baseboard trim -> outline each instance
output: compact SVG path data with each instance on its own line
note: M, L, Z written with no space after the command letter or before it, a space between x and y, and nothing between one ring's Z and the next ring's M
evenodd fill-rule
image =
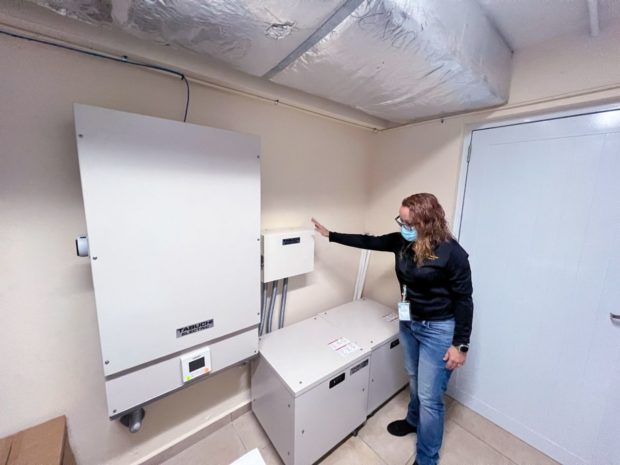
M134 462L130 465L158 465L185 450L233 421L242 415L251 410L251 403L248 401L226 413L225 413L194 429L137 461Z
M452 388L447 391L449 395L466 407L485 418L537 450L564 465L587 465L585 460L573 454L543 435L493 407L482 400L461 389Z

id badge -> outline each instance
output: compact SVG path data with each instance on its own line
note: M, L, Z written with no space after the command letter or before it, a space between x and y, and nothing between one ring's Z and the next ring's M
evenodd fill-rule
M398 308L399 320L402 321L409 321L411 320L410 311L410 302L406 301L402 301L398 303Z

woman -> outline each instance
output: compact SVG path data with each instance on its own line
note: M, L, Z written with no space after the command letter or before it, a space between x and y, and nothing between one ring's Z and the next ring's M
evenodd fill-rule
M400 232L379 236L344 234L329 231L314 219L315 229L332 242L354 247L394 253L396 274L403 298L399 304L400 339L405 355L405 367L409 376L410 400L406 418L389 423L388 431L395 436L403 436L417 431L417 448L415 465L434 465L438 464L444 429L444 406L443 397L452 371L465 363L471 334L473 310L471 274L467 254L450 233L443 209L434 195L427 193L418 193L405 198L395 219L400 228Z

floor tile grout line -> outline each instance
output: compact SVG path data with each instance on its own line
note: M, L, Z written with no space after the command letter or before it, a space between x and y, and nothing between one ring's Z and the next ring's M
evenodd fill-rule
M503 457L507 459L511 463L515 465L523 465L516 462L511 458L507 456L493 445L488 442L474 433L464 426L451 419L447 420L452 422L461 428L486 445Z
M389 465L379 453L378 451L377 451L360 436L362 435L355 435L351 434L348 439L345 440L341 445L342 445L346 442L354 438L356 438L366 446L371 452L377 456L382 463L384 465ZM341 446L337 446L339 447L335 449L329 454L332 455L330 454L334 452ZM363 424L362 428L367 425Z
M280 458L271 440L258 421L255 416L253 412L249 411L238 417L231 422L233 428L239 439L241 443L244 447L246 452L254 449L250 449L249 447L244 441L239 431L236 426L235 422L241 418L242 416L247 414L251 412L252 416L256 421L260 430L264 433L267 440L266 444L260 445L256 445L255 448L260 451L265 448L271 448L275 451L279 458Z
M245 450L245 452L248 452L249 450L247 446L243 440L236 427L234 423L234 422L236 419L230 422L230 423L235 434L236 435L243 446Z
M390 465L385 458L368 443L360 436L362 435L358 435L357 438L365 444L382 462L386 465ZM413 452L406 461L402 464L400 465L407 465L409 462L413 457Z
M526 446L533 449L537 453L544 456L544 457L556 462L553 458L542 452L505 429L481 415L477 412L471 409L463 404L460 404L465 408L469 410L475 414L479 416L485 421L490 423L497 428L503 431L513 438L524 444ZM482 438L478 436L473 432L463 425L452 419L448 420L451 421L472 434L474 436L489 446L508 459L516 465L522 465L512 459L501 452L494 446Z
M351 436L353 437L357 437L362 443L366 445L371 452L380 460L383 465L389 465L379 453L379 452L375 450L358 435L359 436Z

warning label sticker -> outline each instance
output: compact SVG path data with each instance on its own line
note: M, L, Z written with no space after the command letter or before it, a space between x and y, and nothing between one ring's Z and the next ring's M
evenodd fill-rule
M354 352L358 351L360 348L358 345L343 337L342 337L333 341L328 344L330 348L339 354L340 356L345 357Z

